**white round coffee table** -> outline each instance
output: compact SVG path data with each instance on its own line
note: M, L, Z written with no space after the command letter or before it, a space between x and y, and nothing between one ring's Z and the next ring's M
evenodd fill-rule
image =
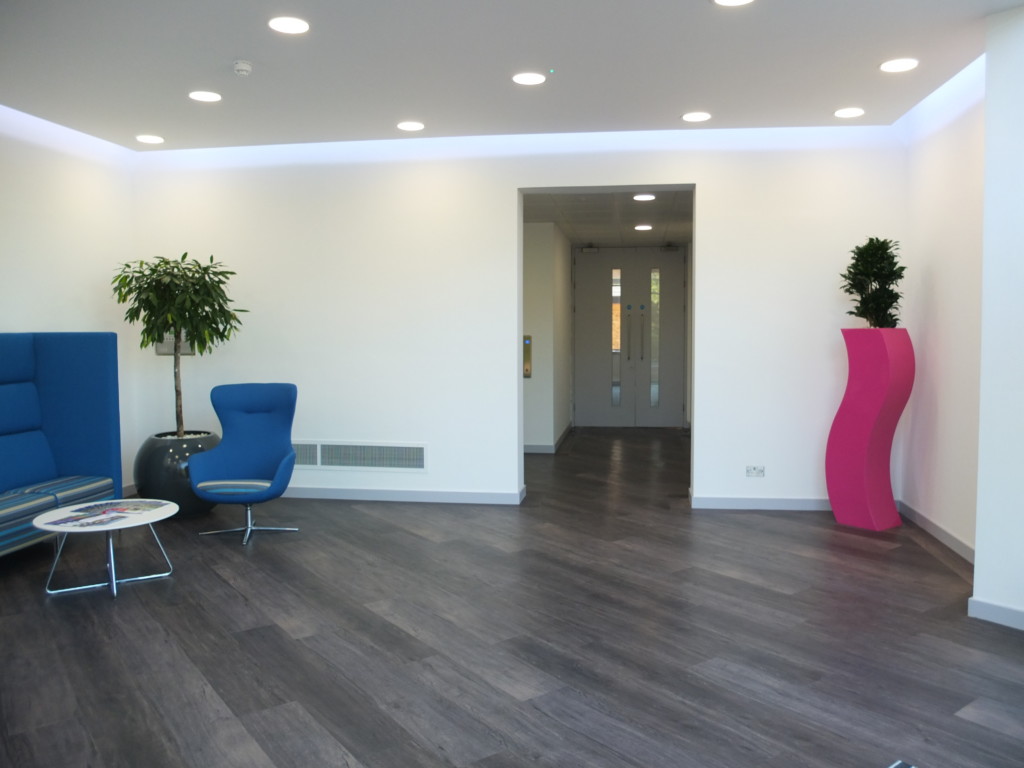
M167 577L172 573L173 567L152 523L171 517L178 511L178 505L172 502L154 499L115 499L67 506L43 513L33 519L33 525L38 529L59 533L54 559L45 587L47 594L57 594L105 587L109 587L112 596L116 598L118 584ZM108 581L58 589L51 589L50 584L61 557L68 533L105 532L107 539L106 545ZM148 525L167 565L167 571L126 578L117 578L113 538L113 531Z

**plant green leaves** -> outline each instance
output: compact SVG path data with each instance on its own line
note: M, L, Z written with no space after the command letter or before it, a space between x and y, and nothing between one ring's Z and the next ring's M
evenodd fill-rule
M855 308L847 313L865 319L872 328L887 328L896 327L899 321L898 312L901 295L895 288L904 275L905 267L898 264L898 241L870 237L866 242L852 250L853 257L845 272L840 275L843 279L842 291L856 297Z
M226 289L229 278L235 274L211 256L207 264L188 256L187 252L178 259L158 257L151 261L140 260L123 264L111 282L118 303L127 305L125 320L131 323L141 323L141 347L145 348L164 339L172 339L180 335L191 343L198 354L205 354L218 344L228 340L241 326L238 314L247 310L232 308Z
M211 256L206 264L189 257L186 251L178 260L158 257L151 261L140 260L123 264L112 280L113 291L119 304L126 304L125 320L132 324L141 323L140 346L144 348L167 339L174 342L174 375L177 436L184 437L184 431L180 373L182 344L191 344L196 353L204 355L218 344L228 340L241 327L238 314L247 310L232 308L226 289L229 278L235 274Z

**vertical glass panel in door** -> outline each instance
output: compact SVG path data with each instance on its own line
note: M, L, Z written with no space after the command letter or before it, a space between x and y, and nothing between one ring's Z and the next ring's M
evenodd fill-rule
M661 283L661 270L656 267L650 270L650 381L650 406L654 408L658 407L660 402L660 332L661 318L660 305Z
M611 405L616 407L621 405L621 389L622 367L621 358L622 336L621 289L621 269L616 268L611 270Z

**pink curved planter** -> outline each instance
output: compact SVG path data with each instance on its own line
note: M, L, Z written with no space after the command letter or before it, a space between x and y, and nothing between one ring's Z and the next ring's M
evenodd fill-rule
M826 450L826 478L829 498L835 519L839 524L879 531L898 526L901 522L893 496L890 474L890 456L895 429L911 392L915 372L914 353L908 332L902 328L868 329L842 329L849 360L849 372L846 390L831 427Z

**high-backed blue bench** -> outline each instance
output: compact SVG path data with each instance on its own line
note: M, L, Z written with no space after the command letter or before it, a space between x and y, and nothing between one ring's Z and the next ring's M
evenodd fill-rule
M43 511L64 505L121 497L122 490L116 333L0 333L0 554L5 554L54 535L32 527L32 519Z

